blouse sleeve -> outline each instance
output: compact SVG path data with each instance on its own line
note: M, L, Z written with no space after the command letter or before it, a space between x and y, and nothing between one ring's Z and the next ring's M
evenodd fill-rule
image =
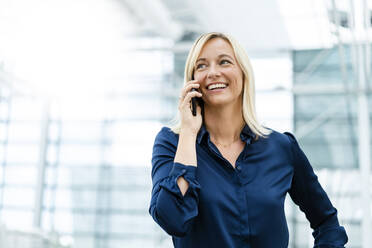
M294 167L294 174L292 180L292 184L289 193L295 204L298 205L303 212L310 223L311 228L314 230L312 234L314 238L314 248L344 248L344 245L348 242L348 237L344 228L345 227L340 226L337 217L337 210L330 201L326 193L321 186L306 156L300 147L294 135L288 132L284 132L289 139L292 152L292 163Z
M153 148L152 161L152 192L149 212L155 221L170 235L181 237L186 235L198 213L198 198L200 186L195 177L196 166L186 165L174 161L175 154L177 147L172 140L175 140L169 129L164 127L156 136ZM188 190L183 196L177 184L177 180L181 175L189 184Z

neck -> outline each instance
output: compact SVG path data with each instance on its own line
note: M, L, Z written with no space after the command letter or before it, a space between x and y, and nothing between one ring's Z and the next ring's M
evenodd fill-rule
M205 106L204 121L206 128L210 134L212 140L221 145L228 146L240 139L240 134L245 124L242 113L242 108L241 104L237 104L234 106L229 105L225 106L211 107Z

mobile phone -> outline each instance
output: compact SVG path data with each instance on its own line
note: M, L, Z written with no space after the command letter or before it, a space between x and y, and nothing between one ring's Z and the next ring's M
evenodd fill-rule
M197 108L196 110L197 107L196 104L197 100L196 98L198 97L192 97L191 101L192 107L192 112L193 116L196 116L197 112ZM192 88L191 92L192 91L197 91L197 90L196 88Z
M197 112L197 108L196 104L198 104L201 108L202 112L202 116L204 112L204 104L203 100L199 97L193 97L191 100L192 108L192 112L193 116L196 116ZM191 91L197 91L197 89L196 88L192 88ZM194 80L194 76L192 76L192 80Z

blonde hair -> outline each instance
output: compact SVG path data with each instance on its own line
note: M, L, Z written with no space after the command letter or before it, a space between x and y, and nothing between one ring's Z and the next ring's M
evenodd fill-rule
M247 54L243 48L234 38L229 35L217 32L212 32L203 34L195 41L188 55L186 62L184 74L184 85L193 78L195 62L200 54L203 47L208 41L214 38L221 38L228 42L232 47L238 63L243 73L243 98L242 105L243 119L255 135L257 140L259 136L265 138L273 131L260 125L256 117L255 102L255 89L253 72L251 64ZM178 112L177 116L171 121L170 128L173 132L179 134L181 123Z

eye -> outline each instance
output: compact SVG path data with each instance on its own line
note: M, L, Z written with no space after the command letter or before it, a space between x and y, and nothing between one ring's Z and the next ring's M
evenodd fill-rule
M198 69L202 69L205 68L206 64L201 63L197 65L196 66L197 71Z
M228 60L224 59L220 61L220 64L230 64L232 63Z

